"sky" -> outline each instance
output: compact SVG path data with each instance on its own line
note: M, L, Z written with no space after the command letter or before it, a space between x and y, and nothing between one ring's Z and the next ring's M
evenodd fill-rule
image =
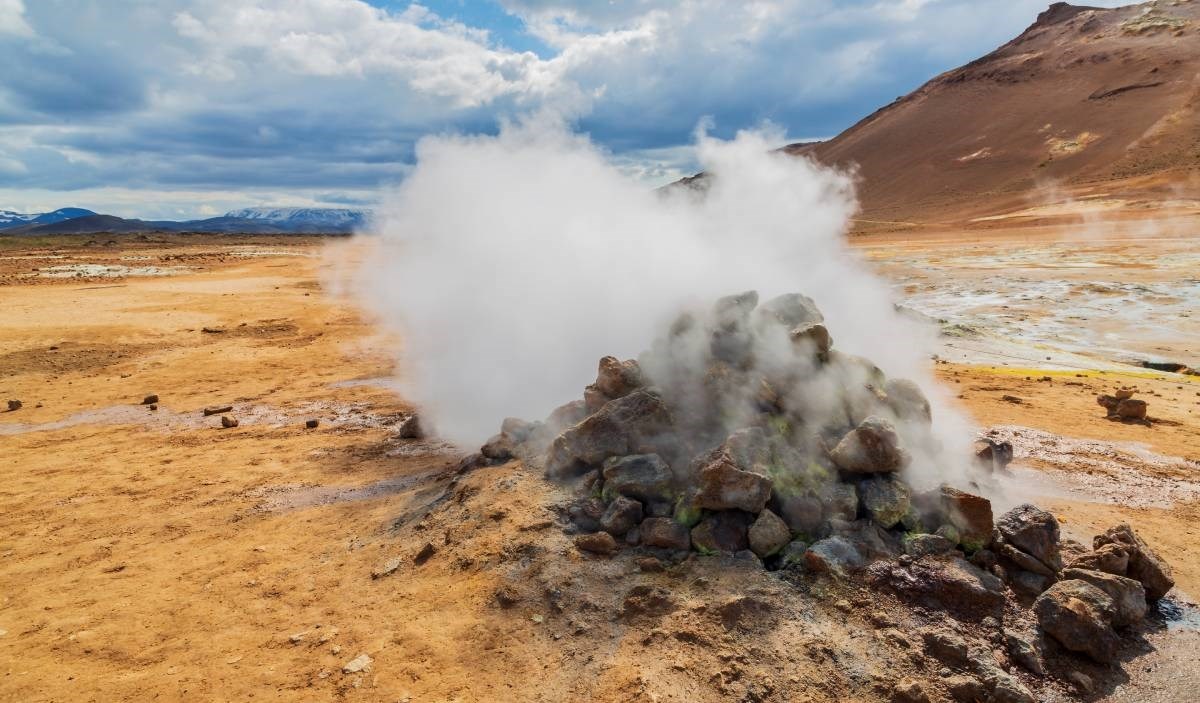
M249 205L368 207L411 170L422 135L497 132L500 122L546 111L561 115L603 147L622 170L651 188L695 170L692 136L702 121L719 137L770 121L794 141L830 137L937 74L983 55L1020 33L1048 3L1044 0L430 0L422 4L382 0L0 0L0 209L34 213L73 205L127 217L178 219L206 217Z

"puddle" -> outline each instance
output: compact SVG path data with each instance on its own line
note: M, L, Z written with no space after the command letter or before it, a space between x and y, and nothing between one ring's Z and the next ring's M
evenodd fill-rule
M1136 443L1120 443L1064 437L1051 433L1021 426L999 426L988 431L987 436L996 440L1011 442L1014 448L1014 463L1009 467L1015 484L1037 495L1132 507L1168 508L1177 503L1200 500L1200 483L1185 476L1200 477L1200 462L1156 454Z
M172 276L192 270L186 267L128 266L111 264L66 264L44 268L37 272L36 276L44 278L108 278Z
M322 486L279 486L256 490L247 495L263 499L254 509L261 512L285 512L312 507L365 500L396 494L433 479L444 472L444 467L404 476L386 479L362 486L352 487Z

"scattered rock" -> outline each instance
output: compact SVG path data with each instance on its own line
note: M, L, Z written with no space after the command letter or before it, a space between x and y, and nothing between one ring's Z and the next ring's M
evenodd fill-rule
M608 555L614 553L617 549L617 544L612 535L607 532L597 532L589 534L580 535L574 538L574 544L579 550L603 555Z
M496 462L505 462L513 458L515 454L515 444L510 436L500 433L489 439L480 449L480 453L489 460Z
M670 518L660 517L652 517L644 520L639 528L642 545L682 551L690 549L691 545L690 529Z
M789 335L793 343L800 344L812 349L818 357L824 358L832 348L833 342L831 335L823 324L815 323L794 328Z
M235 428L239 426L239 421L235 418L228 415L223 415L221 418L221 423L222 427L227 429L231 428Z
M886 403L900 420L918 420L928 424L932 421L932 415L930 403L917 384L907 379L889 379L886 383L883 390L886 397Z
M1043 631L1068 650L1084 653L1099 663L1109 663L1115 659L1119 641L1110 625L1116 613L1116 607L1113 601L1105 592L1089 583L1079 580L1065 580L1056 583L1034 601L1033 610Z
M912 679L904 679L895 685L892 692L891 699L894 703L931 703L931 699L919 682Z
M422 565L430 559L437 551L435 546L431 543L426 543L417 553L413 558L414 564L418 566Z
M231 412L234 408L230 405L223 405L221 406L213 406L205 407L202 411L204 417L215 415Z
M319 425L319 419L309 419L305 421L305 427L308 429L316 429Z
M865 558L851 542L843 537L834 536L819 541L810 546L804 554L804 563L807 569L820 573L842 574L862 569L866 563Z
M771 503L788 528L793 532L808 535L816 534L820 529L824 519L822 502L819 497L808 495L800 495L781 498L777 495L773 495Z
M910 507L911 491L906 483L887 477L875 477L859 483L859 494L863 508L873 521L885 529L893 528L908 512Z
M1094 682L1089 676L1079 671L1073 670L1066 673L1066 677L1079 692L1084 695L1090 695L1094 690Z
M831 453L831 458L838 467L850 473L887 473L899 470L907 462L907 456L900 446L899 437L891 423L884 419L876 416L871 416L862 421L856 428L845 435Z
M971 675L955 675L943 680L944 684L951 697L958 703L977 703L986 700L987 690L983 683Z
M1045 674L1044 658L1042 652L1043 648L1039 637L1031 635L1027 636L1013 632L1005 631L1005 642L1007 650L1012 660L1030 672L1040 676Z
M658 573L663 572L665 568L662 562L658 559L652 556L645 556L635 559L635 563L640 571L644 573Z
M372 571L371 575L373 579L379 579L390 575L400 568L402 561L398 556L387 560L378 566Z
M155 394L151 394L144 397L141 404L146 405L157 404L159 401L159 396Z
M22 401L13 399L7 401L7 408L9 412L14 412L21 409L23 405Z
M698 507L713 510L742 510L752 513L757 513L763 510L771 496L772 482L766 476L746 469L750 468L739 463L736 453L730 445L736 439L732 437L711 455L699 471L697 489L694 501Z
M640 389L612 401L595 413L565 430L553 440L545 461L546 475L555 478L570 477L599 466L610 457L656 453L654 441L662 436L672 424L670 412L661 397L647 389Z
M917 534L907 540L905 544L905 553L918 558L924 556L946 554L952 552L955 547L954 543L941 535L927 534Z
M748 531L749 548L760 558L765 558L778 552L791 541L791 533L786 523L769 509L763 509Z
M1128 524L1121 524L1094 538L1093 546L1097 549L1109 544L1114 544L1123 548L1128 553L1128 565L1126 575L1140 582L1145 589L1147 599L1152 602L1161 599L1175 586L1170 566L1144 543Z
M567 515L578 529L586 533L595 532L601 529L600 521L606 509L605 504L599 498L591 497L574 500L567 508Z
M1115 414L1122 419L1133 420L1145 420L1147 413L1148 405L1145 400L1129 398L1120 400L1116 408Z
M368 670L373 661L371 657L363 653L343 665L342 670L343 674L351 674L363 672Z

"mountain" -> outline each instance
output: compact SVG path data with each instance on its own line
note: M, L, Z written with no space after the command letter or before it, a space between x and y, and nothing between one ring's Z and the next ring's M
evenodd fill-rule
M1095 216L1157 215L1169 207L1200 215L1200 1L1172 0L1108 9L1053 3L1019 36L984 57L937 76L913 92L874 112L832 140L786 146L784 151L857 172L861 209L855 230L873 231L942 225L981 227L1079 217L1084 210ZM704 173L674 185L704 186Z
M359 210L332 208L246 208L226 213L225 218L264 221L275 224L298 227L327 227L339 229L354 229L362 226L368 221L369 213Z
M62 208L51 212L35 214L24 214L0 210L0 230L29 225L52 224L75 218L96 215L93 211L80 208Z
M168 232L238 233L251 234L334 234L354 232L367 224L370 215L367 211L327 208L249 208L230 212L223 216L199 220L181 221L146 221L99 214L78 208L64 208L51 213L30 216L0 210L0 230L6 234L43 235L95 233Z
M790 153L809 155L823 163L858 169L863 220L870 222L981 222L980 217L1019 213L1037 215L1036 207L1071 200L1175 200L1200 197L1200 2L1172 1L1105 9L1055 3L1018 37L984 57L936 77L912 93L875 112L830 141L786 147Z

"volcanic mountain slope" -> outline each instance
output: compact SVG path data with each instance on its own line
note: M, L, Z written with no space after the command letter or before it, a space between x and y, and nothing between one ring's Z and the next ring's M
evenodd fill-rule
M1074 199L1105 199L1110 204L1140 200L1162 203L1200 197L1200 1L1172 0L1108 9L1053 4L1019 37L982 58L934 78L914 92L881 109L830 141L785 147L790 153L811 155L825 164L857 168L861 180L862 226L878 228L908 222L981 223L980 217L1008 213L1038 214L1036 207Z

